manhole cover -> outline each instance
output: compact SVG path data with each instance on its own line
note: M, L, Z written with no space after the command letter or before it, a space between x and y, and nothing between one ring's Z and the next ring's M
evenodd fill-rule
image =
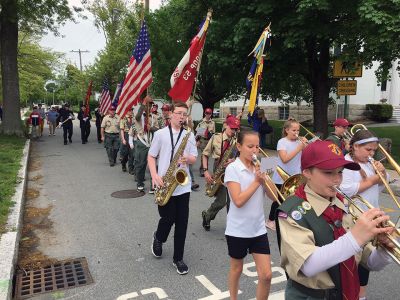
M117 191L112 193L111 196L115 198L134 198L141 197L145 195L145 192L140 192L136 190L120 190L122 191Z
M51 292L82 286L93 283L93 280L89 271L86 258L76 258L78 259L60 261L48 266L34 270L19 270L17 273L15 299L26 299L38 294Z

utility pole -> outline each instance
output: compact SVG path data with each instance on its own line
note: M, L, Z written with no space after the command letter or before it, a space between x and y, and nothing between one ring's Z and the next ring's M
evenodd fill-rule
M80 54L84 53L88 53L90 51L86 50L83 50L79 49L77 50L71 50L71 52L75 53L79 53L80 65L80 70L82 73L82 55Z

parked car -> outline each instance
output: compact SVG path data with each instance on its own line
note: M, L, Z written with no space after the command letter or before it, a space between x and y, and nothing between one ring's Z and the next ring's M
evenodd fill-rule
M218 108L214 108L213 113L213 117L215 118L219 118L220 114L220 109Z

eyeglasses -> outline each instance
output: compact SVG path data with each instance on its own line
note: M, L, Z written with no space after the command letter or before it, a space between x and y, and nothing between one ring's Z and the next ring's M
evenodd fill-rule
M189 115L187 113L183 112L172 112L175 114L179 116L187 117Z

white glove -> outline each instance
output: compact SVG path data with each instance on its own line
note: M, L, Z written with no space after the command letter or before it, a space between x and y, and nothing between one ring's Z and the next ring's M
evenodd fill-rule
M72 119L72 116L69 116L68 119Z

